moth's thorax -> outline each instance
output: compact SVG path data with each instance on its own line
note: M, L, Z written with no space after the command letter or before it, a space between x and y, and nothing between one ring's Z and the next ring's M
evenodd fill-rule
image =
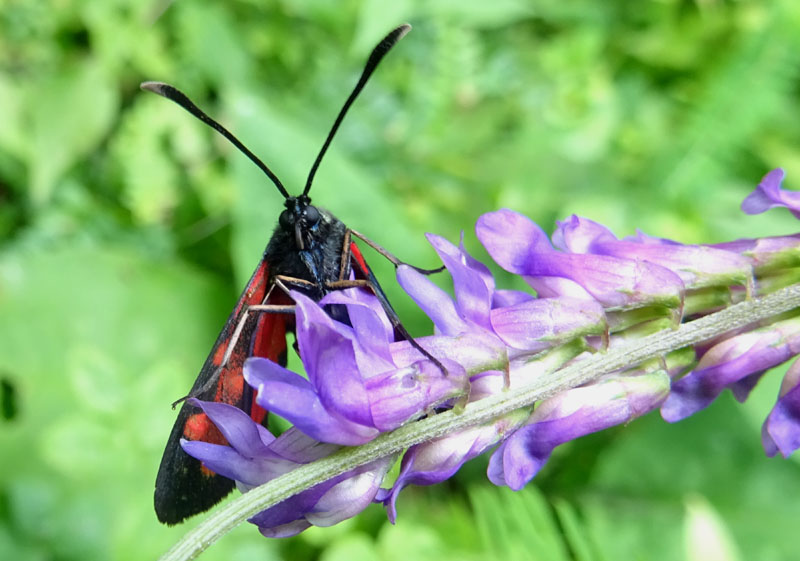
M283 212L266 249L264 255L269 267L271 276L283 276L305 280L315 284L316 289L308 291L310 296L318 299L328 292L326 285L339 279L346 226L329 212L309 204L299 208L291 207L287 203L287 209ZM313 208L314 217L319 218L314 222L303 220L303 211L308 215L308 208ZM288 212L292 213L292 221L287 218Z

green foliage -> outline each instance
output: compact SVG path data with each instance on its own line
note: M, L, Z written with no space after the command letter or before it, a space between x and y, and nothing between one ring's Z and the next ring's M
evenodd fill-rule
M273 188L240 154L178 108L137 88L143 80L171 81L229 127L273 168L293 193L299 191L323 138L376 39L403 20L415 29L388 57L354 107L321 167L311 195L347 223L416 265L435 265L422 233L430 230L454 240L464 230L468 249L485 256L470 233L477 215L504 205L526 213L547 228L574 212L601 221L623 236L636 230L689 242L796 232L796 221L784 212L742 220L737 205L770 167L785 167L789 186L800 186L800 113L797 100L800 44L800 8L793 0L722 2L627 2L493 0L232 1L223 3L120 0L46 3L6 0L0 4L0 378L4 408L0 424L0 559L153 559L186 530L158 526L150 505L154 475L174 414L168 404L185 393L273 228L282 201ZM668 427L655 416L563 447L529 490L516 494L488 485L479 460L445 486L404 491L397 526L389 526L377 505L347 524L279 541L265 541L251 528L239 529L204 555L209 559L641 559L702 558L705 534L721 559L791 559L800 492L796 462L764 458L759 443L760 423L777 388L774 384L758 389L744 409L725 400L687 422ZM374 257L375 270L412 331L425 332L427 323L395 286L390 265Z

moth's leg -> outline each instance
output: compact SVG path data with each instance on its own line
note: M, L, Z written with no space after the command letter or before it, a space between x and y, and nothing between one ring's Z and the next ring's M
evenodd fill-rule
M361 240L388 260L396 267L402 264L410 267L423 274L428 275L442 272L445 268L444 266L434 269L425 269L411 265L402 261L396 257L387 250L378 244L357 231L348 229L345 238L347 243L352 235L353 236ZM347 244L345 248L349 248L349 244Z
M341 254L342 256L340 264L340 269L338 279L340 282L345 280L349 277L350 269L351 249L350 251L351 243L351 230L346 228Z
M371 285L367 280L363 279L351 279L349 280L344 280L334 281L326 284L326 288L334 290L341 290L349 288L367 288L371 289Z
M299 278L282 275L277 275L272 279L272 283L267 294L264 299L264 303L268 300L274 289L276 288L284 293L287 297L291 298L290 290L290 286L302 289L309 289L318 288L318 285L312 282Z
M366 236L354 230L348 230L347 235L348 239L350 235L354 236L388 259L390 263L396 267L402 265L406 265L424 275L431 275L444 271L444 265L435 269L424 269L421 267L416 267L399 259L390 253L387 249L373 241Z
M402 323L399 317L392 307L385 294L375 280L374 276L370 272L362 271L367 277L366 279L344 280L330 283L326 286L333 289L340 289L356 287L368 288L377 297L389 320L392 326L400 336L406 340L417 350L436 365L445 377L449 374L442 362L421 346L408 332ZM360 265L355 265L360 268Z

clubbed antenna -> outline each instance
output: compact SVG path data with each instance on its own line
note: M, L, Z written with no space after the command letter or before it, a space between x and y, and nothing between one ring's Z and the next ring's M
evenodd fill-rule
M304 197L308 194L314 177L319 165L342 121L347 112L382 59L388 52L412 27L408 24L403 24L393 30L381 40L373 50L369 57L359 80L352 92L344 104L337 117L309 173L303 193Z
M153 92L166 98L178 104L200 120L219 132L263 171L270 179L285 198L290 197L286 189L271 169L256 156L240 141L231 133L220 124L197 107L186 95L176 88L165 83L148 81L141 84L141 89Z

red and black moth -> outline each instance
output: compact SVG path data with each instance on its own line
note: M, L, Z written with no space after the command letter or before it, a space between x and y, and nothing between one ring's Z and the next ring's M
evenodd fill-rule
M274 173L232 134L202 111L179 90L164 83L144 82L141 87L172 100L226 137L267 175L285 199L285 207L260 261L224 326L187 397L232 404L246 412L257 422L266 424L267 412L256 404L254 392L244 381L242 369L245 360L250 356L264 357L286 365L287 334L294 330L294 309L287 289L299 290L317 302L330 291L356 286L371 289L382 303L399 336L406 339L445 372L440 362L417 344L404 329L353 239L361 239L398 266L401 262L378 245L346 226L326 210L313 206L308 194L316 171L346 113L383 57L411 28L406 24L396 28L380 41L369 56L361 77L340 111L311 169L301 196L291 196ZM225 444L225 438L199 409L184 402L168 439L157 476L154 496L155 510L160 522L171 525L211 508L233 489L234 482L203 467L199 461L186 454L180 446L180 438ZM326 310L336 319L347 321L346 312L335 305Z

